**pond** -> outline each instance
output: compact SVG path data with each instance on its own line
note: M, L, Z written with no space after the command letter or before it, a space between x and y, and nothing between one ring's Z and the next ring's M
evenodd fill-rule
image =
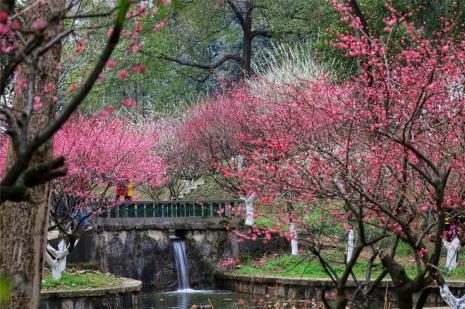
M142 294L142 300L143 308L148 309L154 308L159 309L190 309L195 304L197 309L210 308L212 304L215 308L227 309L238 308L257 308L252 305L252 295L234 293L229 291L215 290L194 290L188 289L170 292L158 293L146 293Z

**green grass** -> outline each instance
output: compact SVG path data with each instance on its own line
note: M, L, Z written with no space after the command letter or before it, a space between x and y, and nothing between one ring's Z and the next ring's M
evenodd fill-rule
M266 259L262 265L258 266L255 263L256 261L249 260L241 267L234 271L237 274L252 275L274 275L286 277L324 278L328 277L323 267L315 260L308 260L308 257L298 256L284 255L276 258ZM357 263L354 269L355 274L361 276L365 271L367 267L367 261L362 261L361 263ZM345 266L342 265L333 266L338 274L342 274ZM376 272L380 272L379 268Z
M54 280L49 277L42 280L42 286L43 290L62 290L60 289L68 290L87 289L96 288L113 287L117 287L122 285L122 281L121 279L111 275L91 272L80 274L64 273L60 280Z
M264 263L260 265L256 265L257 260L249 258L242 258L243 265L233 271L234 274L254 276L271 276L290 277L313 278L321 279L325 278L329 278L324 269L318 261L307 256L299 256L283 255L278 257L265 259ZM354 267L354 273L358 279L364 278L367 270L368 262L365 260L360 260ZM460 265L454 272L446 276L446 278L456 280L465 280L465 269L464 265ZM416 268L410 264L405 267L407 275L412 279L416 274ZM338 275L342 274L345 268L342 264L331 263L333 268ZM378 262L372 270L373 278L381 273L382 269Z
M5 278L1 277L0 278L0 305L5 302L6 303L9 297L10 288L10 284L11 284L9 280Z

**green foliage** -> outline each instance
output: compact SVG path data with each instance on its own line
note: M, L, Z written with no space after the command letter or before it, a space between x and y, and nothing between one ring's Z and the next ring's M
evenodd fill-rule
M120 106L121 99L131 97L139 103L128 112L149 116L159 117L160 113L180 113L187 107L214 92L222 90L221 80L234 80L238 74L238 64L229 61L219 68L212 71L182 65L161 59L161 54L198 63L209 64L217 60L227 53L240 53L242 36L242 31L229 6L223 1L199 0L174 0L171 5L160 5L156 18L150 15L143 17L142 30L138 39L130 39L124 37L112 56L117 64L116 70L104 70L105 79L103 83L97 83L81 108L84 112L96 112L104 106L111 105L124 114L128 111ZM270 50L273 55L276 46L299 46L320 61L329 63L334 70L334 74L337 79L344 79L357 72L357 64L351 59L343 57L343 52L334 48L332 44L336 39L335 32L353 31L340 21L340 17L329 1L313 0L256 0L257 7L253 11L253 21L254 29L265 30L270 37L258 37L254 40L253 59L259 63L266 54L257 51ZM461 9L465 4L465 0L392 0L391 3L402 12L412 12L409 20L425 27L425 32L431 35L441 26L440 16L445 16L455 21L460 25L459 29L464 29L465 10ZM88 30L85 20L81 26L88 37L88 45L82 54L75 54L75 40L66 41L62 59L75 56L74 61L64 61L66 76L61 90L66 91L71 84L82 79L82 72L91 68L107 38L106 31L99 29ZM358 0L359 5L367 20L371 31L381 36L385 35L383 19L389 13L385 0ZM128 78L121 80L117 77L118 70L142 64L146 65L145 74L130 74ZM97 5L87 0L82 5L90 12L103 12L109 9L105 2ZM127 47L130 40L144 43L141 53L131 54ZM152 32L152 26L165 18L169 19L168 25L160 31ZM91 21L106 24L111 23L111 18L104 17ZM130 31L137 25L126 22L126 28ZM397 29L398 34L404 29Z
M224 200L233 199L233 197L224 190L223 190L219 184L209 177L203 177L204 183L199 185L193 190L184 195L183 200Z
M335 206L329 205L323 205L321 206L312 208L310 212L306 215L304 219L304 223L309 224L313 227L312 233L317 233L321 232L322 234L331 235L343 235L347 232L344 228L337 224L334 224L334 219L332 215L328 215Z
M120 25L124 23L125 19L126 12L128 11L129 5L129 1L127 0L119 0L118 5L118 12L116 20L117 24L119 24Z
M60 280L54 280L49 277L42 281L42 285L43 289L48 290L62 290L60 289L68 290L87 289L92 288L115 287L121 286L122 280L112 275L90 272L86 272L88 273L78 274L64 273Z
M319 262L313 258L305 255L301 256L284 255L279 257L266 259L262 265L257 266L255 261L249 261L242 267L236 270L236 274L253 275L275 275L285 277L325 278L329 278L326 272ZM363 260L355 264L354 273L358 276L362 276L364 275L368 265L367 261ZM332 266L339 275L343 273L344 269L344 265L342 264L333 263ZM377 265L374 270L374 275L381 272L379 265Z
M413 252L413 251L409 245L402 241L399 241L396 252L398 256L412 256Z
M0 277L0 305L2 304L6 304L9 298L10 288L11 284L9 279Z
M255 276L270 276L291 277L314 278L320 279L329 277L324 269L318 261L314 257L306 255L297 256L287 255L283 255L278 257L264 259L264 263L260 265L257 264L258 259L254 259L250 257L241 257L242 266L234 270L235 274ZM359 278L364 278L368 267L368 261L360 257L354 267L354 274ZM463 264L445 277L449 279L462 280L465 275L465 266ZM416 267L411 264L404 264L407 275L412 279L416 274ZM343 263L338 263L333 261L331 265L339 276L344 272L345 267ZM373 265L372 278L380 274L382 270L382 266L378 261ZM446 274L445 269L440 268L443 273ZM388 275L385 279L389 279Z
M262 229L268 229L273 228L275 223L274 224L273 220L267 217L261 216L254 218L254 223L257 228Z

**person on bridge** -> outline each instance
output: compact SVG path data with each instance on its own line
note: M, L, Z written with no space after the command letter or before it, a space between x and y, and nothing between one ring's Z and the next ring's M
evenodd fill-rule
M125 201L131 201L133 197L133 184L131 184L128 178L124 178L117 182L116 187L116 196L115 200L119 202L120 197L123 196Z

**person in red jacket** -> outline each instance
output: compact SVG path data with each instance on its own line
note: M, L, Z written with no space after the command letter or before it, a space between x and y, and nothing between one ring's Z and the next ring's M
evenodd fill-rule
M116 183L116 196L115 200L118 201L122 195L127 202L128 201L132 200L133 192L133 185L130 183L128 178L123 178L125 179L122 179Z

